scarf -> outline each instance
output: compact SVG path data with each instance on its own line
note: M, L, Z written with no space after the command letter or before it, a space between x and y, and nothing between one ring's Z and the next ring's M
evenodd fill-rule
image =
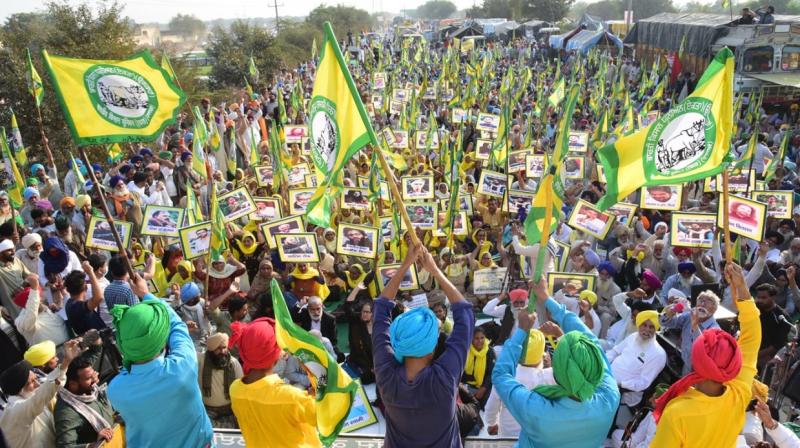
M478 268L478 270L490 269L491 268L497 267L497 266L492 257L490 252L489 252L487 248L486 250L481 250L477 258ZM485 254L489 254L490 263L489 265L485 265L480 262Z
M132 364L136 362L148 361L152 359L162 351L166 345L170 329L170 318L167 306L163 302L156 300L148 300L132 306L122 305L115 305L110 311L114 326L117 330L117 344L123 356L123 365L126 370L130 371Z
M140 249L140 253L141 255L137 257L135 257L134 261L135 265L141 265L145 264L148 253L150 253L149 251L145 250L143 246L139 243L136 243L132 245L132 249L134 249L138 247ZM133 251L134 255L137 251Z
M95 385L92 388L92 393L88 395L76 395L65 388L59 388L58 393L59 397L69 405L80 415L89 422L89 423L98 434L102 429L111 428L111 424L98 412L88 404L97 401L100 392L105 390L106 386L105 384L102 389Z
M131 198L130 192L126 186L119 188L115 188L112 194L112 199L114 202L115 212L117 217L121 219L125 217L125 210L123 207L125 202L129 201Z
M671 400L681 395L694 385L706 379L720 383L725 383L734 379L740 371L742 366L742 355L737 341L728 333L719 329L710 329L705 331L693 342L691 356L693 371L676 382L656 401L656 405L653 415L657 423L661 417L666 407Z
M487 339L484 344L483 348L480 350L475 349L474 345L470 344L469 350L464 371L468 375L472 376L474 380L468 380L467 383L478 388L482 386L487 366L487 355L491 341Z
M212 278L219 279L226 279L236 272L236 267L227 263L226 263L224 267L221 271L216 270L213 265L208 268L208 273Z
M356 287L360 283L364 283L369 293L373 297L377 297L377 295L374 282L364 282L367 275L363 268L360 264L355 263L350 266L357 269L360 274L356 279L352 277L349 271L345 272L345 276L347 280L347 285L351 290Z
M176 284L180 287L193 280L192 279L194 271L194 267L190 261L186 260L183 260L178 263L178 266L183 267L187 271L188 275L187 277L183 277L179 270L176 270L175 274L169 279L169 285Z
M268 260L263 260L259 266L259 271L253 278L248 294L249 297L257 297L260 293L265 292L269 290L272 278L268 278L261 274L261 264L267 263L271 262Z
M257 250L259 245L255 237L252 233L248 231L244 231L241 239L236 239L237 246L240 252L245 256L251 256ZM243 242L249 236L253 241L252 245L247 246Z
M230 360L230 355L228 355L225 362L221 365L214 364L213 358L210 352L206 351L202 374L202 382L203 386L202 391L204 397L210 397L212 390L212 374L216 367L224 370L223 392L226 400L230 400L229 388L236 378L233 364Z
M294 279L299 280L305 280L314 279L320 276L320 273L314 268L308 266L305 273L300 272L299 268L296 265L294 269L290 274ZM317 294L323 301L330 295L330 290L327 284L323 283L319 284L318 282L317 287Z
M534 390L545 397L551 399L556 399L564 397L574 397L580 401L584 401L592 397L603 376L605 364L602 352L595 342L585 334L577 331L570 331L560 338L552 357L552 367L556 385L537 386Z
M419 307L406 312L397 317L390 325L390 342L394 353L394 357L398 363L403 363L404 357L421 357L433 353L438 340L439 326L439 321L435 314L428 307Z

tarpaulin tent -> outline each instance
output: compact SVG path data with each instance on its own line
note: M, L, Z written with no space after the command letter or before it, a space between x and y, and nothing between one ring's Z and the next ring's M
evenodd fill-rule
M590 49L599 44L603 43L607 45L615 45L621 52L623 47L623 43L621 39L604 29L596 31L582 30L567 41L566 50L577 50L582 53L586 54Z

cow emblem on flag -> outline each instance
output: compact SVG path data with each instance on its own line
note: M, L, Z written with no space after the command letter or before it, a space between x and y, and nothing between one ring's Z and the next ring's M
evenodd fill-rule
M99 114L105 119L118 126L129 128L143 128L148 126L158 106L157 96L152 86L144 77L122 67L107 65L96 65L85 72L84 79L85 84L93 105Z
M312 141L318 151L312 153L312 157L320 159L314 161L316 165L323 164L327 166L329 171L333 168L340 144L340 135L337 123L335 118L336 114L335 106L329 101L322 97L318 97L313 100L310 108L311 116L311 122L310 130Z
M682 173L703 165L708 159L713 148L716 132L714 120L711 110L711 102L704 98L689 98L657 120L650 128L645 143L645 160L650 164L654 163L656 172L662 176L667 176ZM649 179L653 173L652 169L645 169Z

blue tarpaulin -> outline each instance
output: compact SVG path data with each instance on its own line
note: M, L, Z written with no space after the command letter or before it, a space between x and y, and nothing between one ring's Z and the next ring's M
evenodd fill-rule
M593 47L599 43L603 38L607 39L610 43L614 44L617 48L622 49L623 45L622 41L614 35L604 30L593 31L587 30L583 30L569 39L566 46L566 50L577 50L585 54Z

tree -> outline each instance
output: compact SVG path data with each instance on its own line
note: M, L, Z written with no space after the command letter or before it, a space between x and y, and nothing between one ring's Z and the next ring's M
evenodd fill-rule
M672 3L672 0L638 0L633 3L633 14L634 20L644 19L663 12L675 12L676 9Z
M179 13L169 21L169 30L186 37L196 37L202 35L206 29L205 23L193 15L185 15Z
M415 13L416 17L424 19L434 19L439 20L447 18L457 11L456 5L447 0L430 0L416 8Z
M575 0L528 0L524 6L522 13L529 17L535 17L538 19L553 22L559 21L566 16ZM643 0L635 0L638 2Z
M341 40L349 33L356 35L362 31L367 31L373 28L375 22L373 18L367 11L360 9L343 5L331 6L321 5L311 11L305 21L315 29L322 30L324 22L330 22L338 39Z
M618 20L622 18L624 8L622 3L618 0L602 0L595 3L588 4L585 8L585 13L605 20Z
M45 93L41 111L49 143L59 168L63 172L69 157L69 150L75 147L53 88L52 80L45 69L39 52L46 48L50 54L80 58L103 59L123 59L134 53L136 47L129 21L122 14L122 6L117 3L98 3L96 9L85 3L74 6L64 3L49 2L43 13L22 13L9 16L0 29L0 42L4 43L0 50L0 98L6 103L0 111L0 126L8 126L10 115L9 108L13 108L18 120L24 144L28 147L29 161L46 161L37 122L37 111L26 85L26 48L30 49L33 63L42 79ZM99 147L90 147L88 152L92 161L102 162L106 160L105 150Z
M210 84L213 89L232 87L243 87L249 59L252 56L259 71L262 75L261 83L265 81L265 75L270 76L278 66L280 59L276 46L275 40L266 29L238 19L226 30L217 26L212 33L206 52L212 60L212 68L210 76ZM248 77L248 82L252 82Z
M288 66L294 66L302 62L310 59L312 43L315 39L319 50L322 40L322 28L316 28L308 22L301 22L297 23L281 23L280 32L276 38L279 51L283 63Z

